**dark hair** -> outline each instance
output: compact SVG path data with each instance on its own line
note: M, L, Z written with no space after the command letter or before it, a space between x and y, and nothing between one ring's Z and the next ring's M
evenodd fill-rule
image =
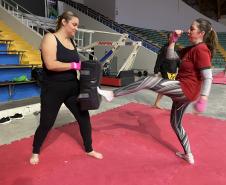
M59 16L58 17L56 24L57 24L56 27L56 31L57 31L61 28L62 24L62 20L65 19L67 23L69 21L74 17L78 17L77 18L79 17L74 13L70 11L66 11L64 12Z
M207 44L207 46L211 52L212 56L213 57L216 52L217 42L218 44L218 38L216 33L213 28L211 24L208 20L201 18L194 20L198 23L198 27L200 31L204 31L205 33L203 41Z

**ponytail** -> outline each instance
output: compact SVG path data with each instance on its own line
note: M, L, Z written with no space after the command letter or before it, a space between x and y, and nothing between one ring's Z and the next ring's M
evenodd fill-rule
M208 20L201 18L197 19L196 18L196 22L200 25L198 26L200 30L205 32L204 39L203 37L203 42L205 42L211 53L211 57L213 57L215 55L216 51L217 43L218 43L218 39L217 34L212 27L211 23Z
M207 34L204 36L204 41L209 49L211 53L212 58L216 53L216 50L218 42L218 39L217 34L212 28L211 31Z

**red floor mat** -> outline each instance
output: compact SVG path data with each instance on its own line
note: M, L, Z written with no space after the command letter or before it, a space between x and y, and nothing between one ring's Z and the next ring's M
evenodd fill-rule
M213 83L216 84L226 84L226 74L225 76L224 72L219 72L221 73L218 73L214 75L213 76Z
M206 185L225 185L226 183L226 121L219 120L200 116L196 116L187 114L184 119L184 126L188 133L196 162L194 166L188 164L174 155L175 151L182 150L169 124L169 111L154 109L149 106L140 104L131 103L126 105L92 117L93 129L93 138L94 148L104 154L104 160L97 160L89 157L84 154L81 144L81 139L78 131L78 127L74 123L52 130L49 135L43 148L41 156L41 163L36 166L29 165L28 161L31 149L32 138L28 138L5 145L0 146L0 184L5 185L111 185Z

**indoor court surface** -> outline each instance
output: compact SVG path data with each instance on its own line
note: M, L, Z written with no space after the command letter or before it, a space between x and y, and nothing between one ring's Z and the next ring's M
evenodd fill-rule
M0 185L226 185L226 0L208 1L193 0L147 1L108 1L68 0L41 0L37 1L25 0L0 0ZM172 99L163 95L158 105L160 94L167 94L174 99L172 119L174 130L171 126L170 121ZM125 90L132 91L142 89L138 92L116 97ZM121 91L114 91L117 87L126 87ZM110 103L104 97L108 99L115 97ZM179 125L182 118L183 129ZM178 138L184 146L185 154ZM169 81L161 80L160 75ZM186 103L197 98L196 102ZM81 110L89 110L90 118L87 112ZM162 15L163 11L167 21ZM113 91L109 93L103 90ZM83 140L86 146L86 154ZM91 119L91 130L89 119Z
M157 185L174 184L187 184L224 185L226 182L226 158L221 156L226 156L226 148L224 147L226 140L226 120L194 115L190 113L186 114L184 118L184 126L189 136L191 145L195 159L195 165L190 165L183 160L175 156L175 151L181 151L181 147L176 137L169 124L169 110L161 110L152 108L151 106L139 103L129 103L92 116L93 136L93 141L95 149L104 153L104 160L97 160L86 156L82 149L81 137L80 137L77 124L73 122L56 128L51 131L43 147L40 159L41 161L39 165L31 166L28 161L30 155L32 142L32 137L22 139L11 143L0 146L0 152L1 162L0 184L9 185L32 185L63 184L71 185L77 184L86 185L91 184L106 185L104 184L142 185L159 184Z

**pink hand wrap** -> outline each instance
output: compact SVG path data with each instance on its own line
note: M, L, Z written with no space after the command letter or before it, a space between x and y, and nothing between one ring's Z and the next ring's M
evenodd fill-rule
M205 111L207 106L207 100L201 98L194 104L194 108L197 112L201 112L200 113Z
M77 62L72 62L71 65L71 69L74 70L80 70L81 68L81 61Z
M172 33L171 40L172 38L172 42L177 42L180 36L182 35L183 31L184 30L176 30Z
M173 42L177 42L179 37L178 38L178 34L175 32L173 32L172 39Z

